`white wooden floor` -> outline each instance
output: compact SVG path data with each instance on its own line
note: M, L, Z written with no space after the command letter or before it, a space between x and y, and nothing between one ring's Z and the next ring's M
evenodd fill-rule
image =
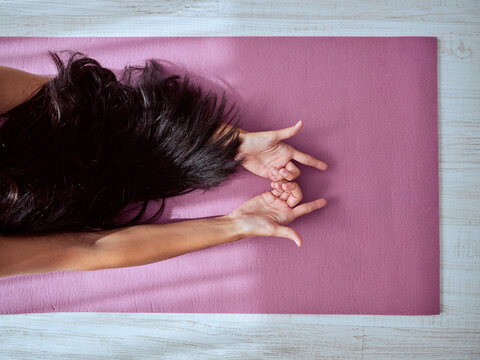
M397 0L355 1L272 0L267 1L227 0L149 0L126 2L118 0L88 0L73 2L62 0L0 0L0 36L294 36L435 36L439 38L439 106L441 253L441 293L442 315L433 317L375 316L255 315L212 314L118 314L72 313L0 316L0 359L113 359L148 358L183 359L241 359L250 358L267 359L370 358L414 359L480 359L480 0Z

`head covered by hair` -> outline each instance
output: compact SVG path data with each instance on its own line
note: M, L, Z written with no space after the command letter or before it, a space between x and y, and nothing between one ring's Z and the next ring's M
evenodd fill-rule
M196 189L207 190L219 184L235 171L243 159L234 160L241 142L237 132L239 122L233 105L228 111L224 92L219 103L216 94L203 91L201 87L193 85L187 75L182 78L178 75L164 76L162 66L153 59L147 60L144 66L126 66L119 81L114 73L83 53L70 51L69 59L63 62L57 53L48 51L58 70L57 76L45 84L32 98L1 115L6 120L0 128L0 234L28 234L64 231L83 231L114 228L150 222L163 212L166 198L191 192ZM120 211L130 204L138 202L142 207L133 218L122 221L115 220ZM161 199L161 207L148 219L141 220L150 200ZM233 125L228 131L223 131L224 123Z

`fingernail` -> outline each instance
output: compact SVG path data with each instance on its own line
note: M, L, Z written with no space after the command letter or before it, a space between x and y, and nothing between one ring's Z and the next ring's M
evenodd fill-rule
M271 172L272 172L273 175L277 175L278 174L278 170L275 168L273 168Z
M284 169L281 170L281 175L286 176L288 175L287 171Z

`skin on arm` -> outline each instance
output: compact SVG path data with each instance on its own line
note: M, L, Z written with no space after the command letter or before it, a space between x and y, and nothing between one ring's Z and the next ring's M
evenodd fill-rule
M90 270L141 265L166 259L211 246L240 239L240 235L235 222L227 217L216 217L166 224L139 225L120 229L89 232L60 233L26 236L0 236L0 276L73 270ZM6 66L0 66L0 113L3 113L23 103L35 95L43 85L55 77L38 75Z
M143 265L171 258L193 251L224 243L235 241L242 238L241 230L236 222L225 216L190 220L164 224L151 224L131 226L119 229L95 231L89 232L57 233L27 236L0 237L0 277L5 276L25 274L75 270L93 270Z
M58 233L41 236L28 236L0 237L0 277L15 275L61 271L84 270L92 270L136 266L147 264L164 260L194 251L255 236L277 236L293 240L300 247L303 241L298 232L286 226L298 217L325 206L326 202L324 198L298 205L303 196L297 183L291 183L281 183L281 188L278 187L249 199L229 214L222 216L182 221L171 223L138 225L120 229L71 233Z
M278 236L292 239L299 246L303 243L300 235L285 225L300 216L326 205L326 199L320 199L297 206L302 197L297 184L284 184L283 189L261 194L247 201L230 214L218 217L183 221L174 223L141 225L119 229L90 232L58 233L41 236L0 236L0 277L14 275L75 270L93 270L143 265L178 256L193 251L254 236ZM20 70L0 65L0 114L28 100L47 82L54 77L33 74ZM269 143L268 148L258 148L257 143L263 142L265 134L271 136L270 132L249 133L240 129L240 137L244 140L248 134L250 147L249 152L252 165L247 167L252 172L268 178L266 170L273 165L281 165L288 157L296 159L290 149L284 145L282 149ZM277 136L274 141L279 142L281 137Z
M0 114L1 114L25 102L35 95L45 83L54 78L55 77L34 74L18 69L0 65Z

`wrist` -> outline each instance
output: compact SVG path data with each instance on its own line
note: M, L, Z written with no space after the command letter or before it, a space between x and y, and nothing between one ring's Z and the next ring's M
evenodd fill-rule
M241 158L246 156L247 154L246 148L247 144L246 145L247 140L248 132L244 130L240 129L238 129L238 132L240 141L240 145L238 149L237 155L235 156L235 160L241 159Z
M245 142L248 131L246 131L238 127L236 129L236 133L239 135L240 143L237 154L235 156L234 160L238 160L245 156L246 152L244 151L245 147ZM218 129L216 133L215 132L215 136L218 136L221 132L226 131L224 130L229 131L233 126L229 124L225 123L222 124L224 124L224 128Z
M244 227L240 221L229 214L226 215L217 217L218 220L225 225L225 227L230 235L229 237L231 242L243 239L243 238L247 237L245 231Z
M240 215L234 211L224 216L229 219L235 225L233 225L236 229L237 234L239 234L240 238L246 238L258 236L263 236L258 231L257 221L253 220L251 216Z

